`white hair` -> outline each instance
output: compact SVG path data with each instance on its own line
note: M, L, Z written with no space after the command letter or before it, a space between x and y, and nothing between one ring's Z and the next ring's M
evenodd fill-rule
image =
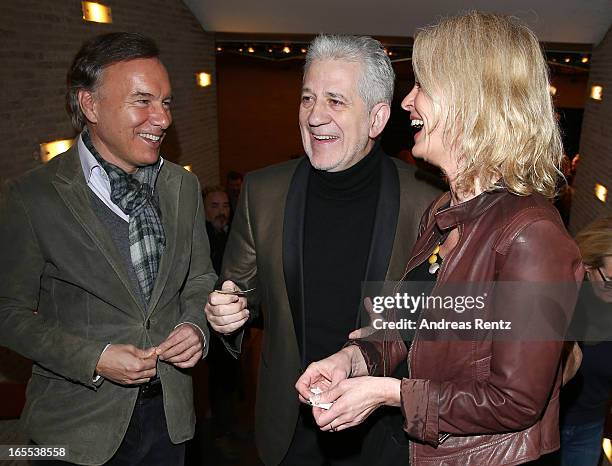
M335 35L320 34L312 41L307 52L304 73L305 75L313 61L330 59L356 62L362 64L362 72L358 84L358 90L369 111L377 104L382 102L391 105L393 97L395 74L390 61L381 43L373 38L365 36Z

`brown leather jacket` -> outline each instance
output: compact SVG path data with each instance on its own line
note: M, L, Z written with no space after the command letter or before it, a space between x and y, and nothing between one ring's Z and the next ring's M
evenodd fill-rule
M480 466L512 465L524 463L559 448L558 410L561 379L560 358L563 342L559 341L444 341L423 341L417 334L409 353L403 341L381 342L375 338L367 342L355 342L360 348L372 375L389 374L402 359L408 358L411 376L401 381L401 407L405 420L404 428L411 439L411 465ZM440 238L440 231L459 228L460 238L457 245L444 260L437 279L436 287L445 282L513 281L570 283L564 296L554 302L532 302L518 295L512 297L513 305L535 312L560 313L559 318L570 321L583 273L579 251L551 204L541 195L520 197L501 189L480 195L460 205L442 208L449 200L448 192L433 203L423 216L419 235L406 269L406 274L428 258Z

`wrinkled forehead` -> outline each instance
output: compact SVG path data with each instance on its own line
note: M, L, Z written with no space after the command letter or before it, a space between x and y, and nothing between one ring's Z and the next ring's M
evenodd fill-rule
M165 97L170 95L172 91L169 76L166 68L160 60L155 58L142 58L115 62L103 68L97 81L96 87L108 90L117 89L128 90L138 92L149 93Z
M303 75L303 85L315 78L319 78L323 77L350 85L357 83L362 76L364 66L362 62L338 58L326 58L324 59L314 59L305 69Z

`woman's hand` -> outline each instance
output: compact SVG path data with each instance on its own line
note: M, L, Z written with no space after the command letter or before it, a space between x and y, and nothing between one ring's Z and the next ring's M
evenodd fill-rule
M342 381L350 377L367 374L367 369L362 355L357 346L348 346L336 353L322 360L310 364L306 370L296 382L295 387L299 394L300 401L309 404L309 400L313 395L311 389L316 388L325 391Z
M401 381L397 379L388 377L375 377L365 376L343 380L320 395L312 397L317 404L334 402L329 410L313 407L313 415L317 423L323 431L339 431L355 426L363 422L374 410L383 405L400 406L400 391Z

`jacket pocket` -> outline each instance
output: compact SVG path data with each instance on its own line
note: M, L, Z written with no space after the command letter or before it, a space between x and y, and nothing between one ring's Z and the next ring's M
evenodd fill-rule
M476 381L480 381L487 380L490 375L490 369L491 355L487 356L487 357L474 361L475 377Z
M60 375L46 369L42 367L37 364L33 364L32 369L32 374L40 376L49 379L68 381L69 380L64 377Z

